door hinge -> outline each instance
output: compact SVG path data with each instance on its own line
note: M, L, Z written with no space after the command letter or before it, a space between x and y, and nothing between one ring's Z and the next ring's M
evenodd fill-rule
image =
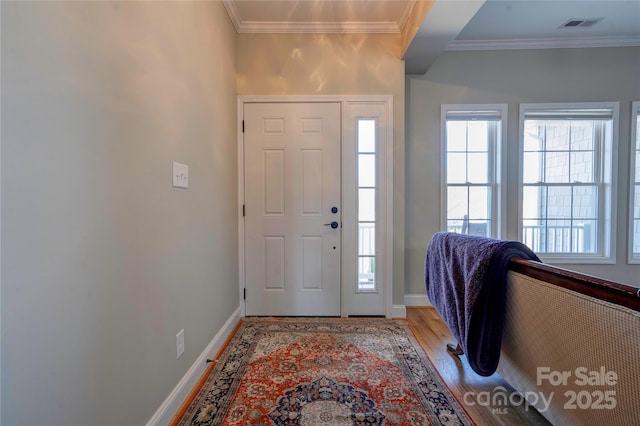
M243 291L243 300L246 300L246 288L244 288Z
M242 210L242 216L245 217L246 211L245 206L243 203Z
M242 120L242 133L246 132L245 131L245 122L246 121Z

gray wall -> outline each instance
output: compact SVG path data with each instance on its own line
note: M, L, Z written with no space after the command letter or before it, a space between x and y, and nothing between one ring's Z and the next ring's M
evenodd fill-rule
M237 193L235 32L220 2L2 2L2 153L1 164L2 200L2 424L56 425L128 425L145 424L239 304L237 266ZM190 166L190 189L183 190L171 188L172 160ZM176 361L176 333L185 328L185 354Z
M640 265L627 265L630 120L631 101L640 100L640 47L623 48L563 49L495 51L448 52L441 56L424 76L406 76L406 111L407 121L406 142L406 250L406 294L425 294L423 274L425 250L433 234L440 231L440 170L441 152L440 129L440 105L462 103L504 103L508 105L508 140L506 144L506 153L508 161L507 192L507 239L517 239L517 183L519 178L518 161L518 116L520 103L620 101L620 120L618 151L617 263L613 265L560 265L568 268L630 284L640 286Z

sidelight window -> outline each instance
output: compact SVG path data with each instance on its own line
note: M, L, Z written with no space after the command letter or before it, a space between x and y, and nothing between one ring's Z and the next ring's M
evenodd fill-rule
M376 155L376 121L372 119L364 119L360 118L357 125L357 193L358 201L357 205L358 213L358 291L374 291L376 287L375 279L376 257Z

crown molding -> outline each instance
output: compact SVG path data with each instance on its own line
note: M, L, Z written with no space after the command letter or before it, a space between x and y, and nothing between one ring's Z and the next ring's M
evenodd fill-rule
M241 20L238 12L234 2L230 0L222 0L222 3L227 12L228 15L237 32L239 32L239 28L241 24Z
M493 50L535 49L570 48L616 47L627 47L640 46L640 36L630 36L624 37L613 36L609 37L561 38L529 39L497 40L453 40L445 50L450 51Z
M418 1L414 1L412 2L407 4L407 6L403 12L403 13L397 25L400 31L404 31L405 26L406 26L410 19L417 2Z
M400 33L397 23L393 22L305 22L242 22L237 30L240 33L388 33Z
M221 0L237 33L376 33L380 34L401 33L401 25L405 24L412 7L407 7L408 13L402 16L403 21L399 23L395 22L295 22L262 22L242 21L235 5L235 2L230 0Z

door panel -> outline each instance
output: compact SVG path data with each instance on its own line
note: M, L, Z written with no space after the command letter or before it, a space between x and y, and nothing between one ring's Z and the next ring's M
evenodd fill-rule
M340 293L341 226L334 227L327 225L332 222L341 223L341 161L341 108L339 103L246 103L244 107L245 179L245 251L246 315L277 315L340 316ZM334 206L338 212L331 212Z

